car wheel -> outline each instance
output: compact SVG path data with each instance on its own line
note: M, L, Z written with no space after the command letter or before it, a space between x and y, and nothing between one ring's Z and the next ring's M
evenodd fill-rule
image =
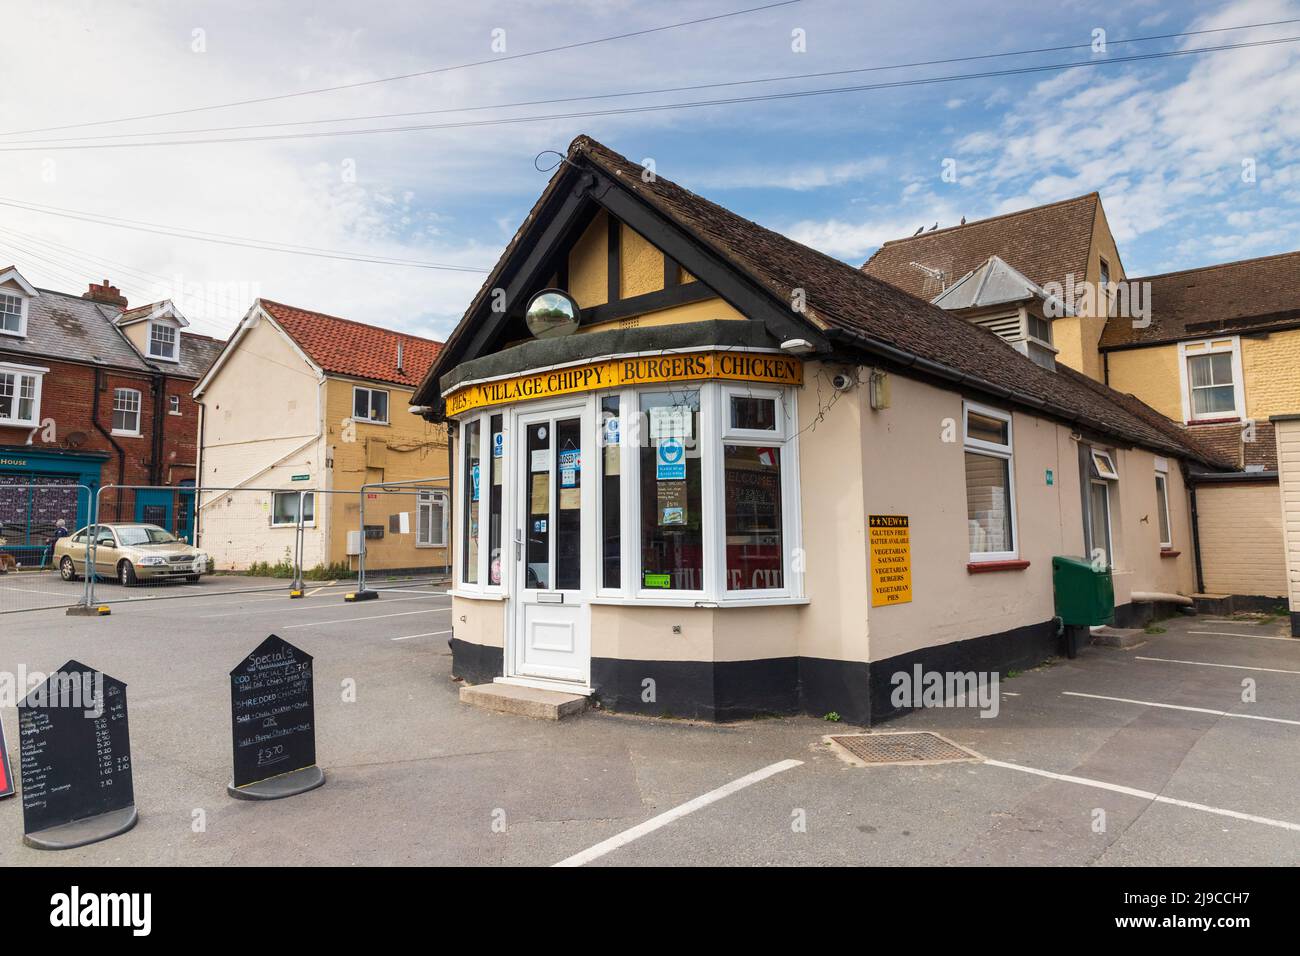
M65 581L75 581L77 578L75 564L69 556L64 556L59 563L59 570L61 578Z
M135 586L137 583L137 578L131 561L123 560L118 567L118 579L120 584L125 587Z

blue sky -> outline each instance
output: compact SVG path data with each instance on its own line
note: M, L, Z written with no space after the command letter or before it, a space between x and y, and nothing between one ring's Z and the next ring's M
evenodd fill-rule
M299 131L500 118L909 79L1300 35L1300 24L1144 44L1114 44L1120 38L1300 18L1300 1L981 3L802 1L769 11L636 38L310 97L62 132L13 135L13 131L209 104L363 80L500 56L491 46L495 30L513 54L755 6L762 0L416 3L173 3L158 9L31 3L22 14L30 38L8 58L0 90L0 147L22 141L33 148L0 153L0 198L218 233L468 266L490 267L545 183L532 158L583 132L752 219L857 265L884 239L1100 189L1128 273L1139 275L1291 250L1300 242L1300 43L1083 69L757 103L362 136L118 149L56 149L55 138L139 131L147 141L185 138L172 131L507 103L869 67L1091 42L1104 29L1107 52L1087 49L696 92L295 128ZM176 297L198 331L226 335L256 294L440 338L449 332L481 280L476 275L322 260L171 238L0 206L0 254L40 285L79 292L88 279L114 278L133 300ZM806 36L806 53L791 49L795 30ZM944 181L945 159L955 162L956 181Z

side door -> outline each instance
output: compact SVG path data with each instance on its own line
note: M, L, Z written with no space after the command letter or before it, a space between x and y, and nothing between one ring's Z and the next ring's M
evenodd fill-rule
M96 542L94 551L95 569L97 574L112 576L116 573L116 565L119 557L116 539L112 530L106 526L99 526L96 532Z

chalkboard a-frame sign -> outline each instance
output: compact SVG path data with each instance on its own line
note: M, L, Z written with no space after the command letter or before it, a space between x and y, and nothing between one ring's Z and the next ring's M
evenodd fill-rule
M234 772L227 792L239 799L278 799L314 789L324 784L324 773L316 766L313 657L275 635L270 635L230 673Z
M106 839L131 829L138 819L134 798L125 683L71 659L30 693L18 706L25 844L39 849L67 849Z

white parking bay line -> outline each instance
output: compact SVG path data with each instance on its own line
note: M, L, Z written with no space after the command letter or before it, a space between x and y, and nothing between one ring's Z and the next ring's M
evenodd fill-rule
M1266 635L1254 634L1244 634L1236 632L1227 632L1209 631L1191 630L1186 633L1197 635L1216 636L1226 636L1279 641L1288 641L1300 647L1300 639L1290 637Z
M450 611L451 607L441 607L414 611L400 612L389 614L373 615L304 623L285 627L282 629L293 629L342 623L349 623L394 617Z
M410 635L400 637L390 638L394 641L402 641L415 638L434 636L438 636L453 633L452 629L451 629L441 631Z
M327 609L331 606L324 603L304 604L301 599L292 602L286 596L282 598L281 610L292 611L318 610ZM200 619L224 618L228 616L269 613L259 608L232 611L222 614L206 615L200 616ZM385 604L399 603L418 600L428 601L428 597L420 596L413 597L395 598L387 600ZM325 599L336 595L324 595ZM257 602L261 603L274 603L272 602ZM271 611L277 610L272 607Z
M1132 796L1154 802L1186 808L1297 832L1300 832L1300 824L1172 798L1148 791L1128 787L1088 778L1058 773L1001 761L986 759L985 764L1061 781Z
M1248 719L1300 726L1300 720L1296 720L1233 712L1205 708L1148 701L1075 692L1062 692L1063 695L1076 697L1127 703L1151 707L1192 712L1231 718Z
M578 867L597 859L639 838L657 830L676 820L776 774L803 765L801 760L788 759L771 765L749 774L667 811L553 865L557 867Z
M1249 666L1195 661L1138 656L1134 659L1148 661L1174 663L1233 669L1252 671L1300 675L1300 670L1291 670Z

